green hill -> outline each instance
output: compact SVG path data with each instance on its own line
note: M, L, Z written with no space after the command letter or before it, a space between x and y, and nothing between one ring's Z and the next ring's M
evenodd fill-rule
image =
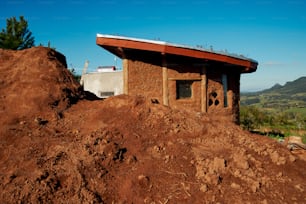
M283 109L300 108L306 108L306 78L305 76L290 82L288 82L284 85L277 84L272 87L268 89L256 92L248 93L241 93L241 100L240 102L242 106L247 105L253 105L262 108L275 108L285 110Z
M280 137L292 135L302 136L304 143L306 143L306 77L301 77L301 78L288 82L284 85L276 84L272 87L268 89L256 92L248 93L241 93L240 121L243 128L265 135Z

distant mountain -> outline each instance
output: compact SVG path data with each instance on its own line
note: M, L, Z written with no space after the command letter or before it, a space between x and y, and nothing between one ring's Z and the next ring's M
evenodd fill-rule
M301 77L291 82L287 82L284 86L279 85L281 84L276 84L272 87L270 89L262 90L264 91L259 91L259 93L267 93L276 91L285 94L290 94L305 93L306 91L306 75L305 77Z
M306 75L293 81L288 82L284 85L276 84L271 88L256 92L248 93L241 93L241 102L240 100L241 105L256 105L260 107L274 107L272 106L281 107L306 107Z
M283 87L281 86L283 85L281 85L278 83L276 84L269 89L266 89L271 91L272 90L277 90Z

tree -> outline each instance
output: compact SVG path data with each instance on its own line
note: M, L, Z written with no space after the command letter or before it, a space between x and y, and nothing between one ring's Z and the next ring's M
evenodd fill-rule
M28 28L28 24L26 20L25 20L23 16L20 16L20 20L18 22L16 18L17 17L14 17L7 19L7 22L6 29L2 29L1 33L0 34L0 48L6 49L19 50L29 48L34 46L34 36L33 38L32 33Z
M240 123L243 128L249 130L254 130L258 128L263 124L266 119L266 117L264 113L254 106L241 106L240 109Z

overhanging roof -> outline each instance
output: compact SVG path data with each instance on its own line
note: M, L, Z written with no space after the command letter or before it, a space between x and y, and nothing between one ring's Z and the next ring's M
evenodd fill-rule
M195 48L187 46L169 43L162 41L149 40L136 38L125 37L121 36L109 35L97 34L96 41L97 45L98 45L118 56L121 58L124 58L124 49L130 49L157 52L164 54L169 54L183 56L200 59L211 61L217 61L236 66L243 67L242 72L247 73L256 71L258 62L252 59L244 57L244 56L220 52L212 51L211 50Z

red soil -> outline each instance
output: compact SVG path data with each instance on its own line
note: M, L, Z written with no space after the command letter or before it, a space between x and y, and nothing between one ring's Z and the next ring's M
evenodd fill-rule
M154 103L140 96L135 97L123 95L103 100L86 100L78 84L67 70L64 56L52 50L40 46L22 51L8 51L0 50L0 176L0 203L249 203L306 203L306 161L301 159L306 154L294 154L276 141L241 130L239 126L233 124L220 117L197 113L190 110L178 110Z

